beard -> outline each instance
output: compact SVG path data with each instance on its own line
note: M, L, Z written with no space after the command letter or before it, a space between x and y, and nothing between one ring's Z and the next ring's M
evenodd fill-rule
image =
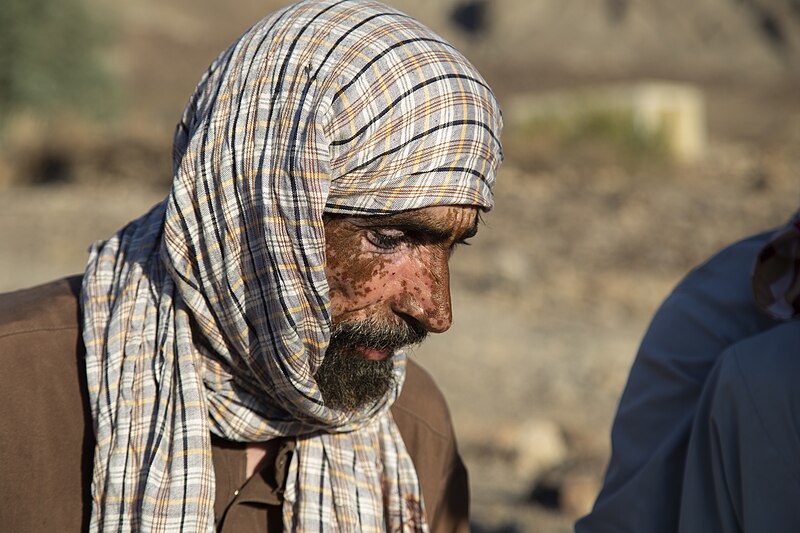
M373 318L335 324L332 329L330 342L323 361L315 375L323 400L328 408L352 412L367 406L372 406L382 399L395 384L393 352L402 347L420 343L427 335L427 331L418 323L403 322L399 324L383 322ZM370 348L391 353L384 360L369 360L359 354L359 349Z

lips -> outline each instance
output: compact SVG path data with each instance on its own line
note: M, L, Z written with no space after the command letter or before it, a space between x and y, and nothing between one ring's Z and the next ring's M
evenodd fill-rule
M376 361L385 359L393 353L393 350L380 349L358 346L356 350L363 358Z
M398 348L417 344L425 338L427 331L415 321L402 322L382 321L374 316L359 320L342 322L334 325L332 329L329 350L338 351L344 354L348 353L368 361L382 361L391 357Z

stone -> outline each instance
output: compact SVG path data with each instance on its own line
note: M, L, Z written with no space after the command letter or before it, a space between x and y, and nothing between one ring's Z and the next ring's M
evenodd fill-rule
M536 479L539 475L563 462L568 456L568 450L562 429L558 424L548 419L530 419L500 433L500 446L508 451L513 460L519 474L523 477L529 479Z
M513 98L506 106L507 123L513 127L523 127L536 121L556 121L567 124L577 124L594 116L630 116L636 131L651 138L659 138L670 158L680 163L692 163L702 159L707 150L707 122L703 92L691 84L650 80L636 82L587 86L577 89L521 94Z
M592 475L584 473L570 473L565 476L562 482L559 493L559 508L566 514L574 518L583 516L590 512L600 489L600 482L598 478Z

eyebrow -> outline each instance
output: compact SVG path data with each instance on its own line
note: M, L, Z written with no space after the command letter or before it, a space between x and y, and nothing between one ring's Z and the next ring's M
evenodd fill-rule
M394 215L389 215L376 220L375 227L389 227L408 232L417 233L432 241L437 242L445 241L453 237L452 231L442 228L440 223L412 213L399 213ZM469 228L455 238L455 242L462 242L477 235L480 218L476 213L472 224Z

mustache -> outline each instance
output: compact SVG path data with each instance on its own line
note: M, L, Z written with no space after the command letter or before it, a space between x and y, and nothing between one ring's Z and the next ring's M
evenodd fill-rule
M410 321L395 323L380 320L372 316L361 320L339 323L332 327L330 343L345 349L360 347L373 348L379 350L393 351L403 347L421 343L429 334L421 324Z

